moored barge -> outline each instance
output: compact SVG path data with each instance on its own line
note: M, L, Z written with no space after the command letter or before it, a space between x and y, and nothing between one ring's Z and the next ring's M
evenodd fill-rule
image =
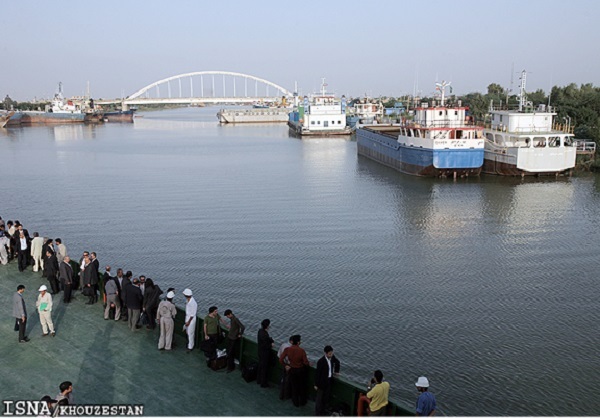
M427 103L422 103L420 107L415 109L414 119L398 125L378 125L366 126L356 131L358 154L369 158L407 174L432 177L463 177L480 175L484 151L483 128L475 125L466 114L467 108L460 105L448 107L444 106L444 97L442 93L441 106L429 107Z

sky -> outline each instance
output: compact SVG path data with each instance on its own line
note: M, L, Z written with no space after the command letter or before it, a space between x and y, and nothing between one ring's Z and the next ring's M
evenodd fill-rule
M507 88L517 89L520 70L527 70L527 91L542 89L547 92L555 85L590 83L600 85L600 57L598 53L600 0L400 1L313 0L303 1L202 1L104 0L100 2L29 0L4 2L0 10L0 95L23 101L52 96L61 80L65 96L85 94L89 82L92 97L105 99L127 96L156 81L180 74L199 71L232 71L263 78L293 91L295 81L303 93L317 91L324 76L330 91L351 96L398 96L418 92L425 96L433 93L436 81L451 81L454 93L486 92L488 84L497 83Z

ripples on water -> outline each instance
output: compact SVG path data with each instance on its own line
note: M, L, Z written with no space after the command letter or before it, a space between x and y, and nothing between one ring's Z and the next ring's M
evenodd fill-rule
M362 384L379 367L392 385L393 397L410 408L416 398L414 382L419 375L428 375L442 413L453 415L597 415L600 410L599 390L597 271L600 183L595 175L584 175L570 179L532 181L489 177L461 181L422 179L403 175L357 156L355 141L337 138L291 139L285 125L217 126L214 108L147 112L132 125L33 127L0 131L3 218L19 218L32 231L63 238L73 256L86 249L98 252L100 261L154 277L162 287L193 288L201 310L213 304L234 310L255 336L260 320L269 316L277 343L298 332L312 360L318 359L325 344L332 344L342 361L344 377Z

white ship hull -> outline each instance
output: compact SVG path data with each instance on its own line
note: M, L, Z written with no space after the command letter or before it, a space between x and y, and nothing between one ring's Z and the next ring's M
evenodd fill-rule
M217 115L220 123L262 123L287 122L290 110L286 108L254 108L245 110L237 109L221 109Z

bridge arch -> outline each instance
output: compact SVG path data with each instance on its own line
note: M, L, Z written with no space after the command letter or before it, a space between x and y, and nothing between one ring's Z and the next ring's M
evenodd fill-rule
M147 92L160 85L175 80L179 80L183 78L208 75L219 75L224 76L239 77L248 79L265 84L265 85L270 86L281 92L281 94L289 97L293 96L293 93L281 86L267 80L250 75L236 72L220 71L202 71L198 72L194 72L177 75L160 80L148 85L137 91L125 99L128 101L139 98Z

